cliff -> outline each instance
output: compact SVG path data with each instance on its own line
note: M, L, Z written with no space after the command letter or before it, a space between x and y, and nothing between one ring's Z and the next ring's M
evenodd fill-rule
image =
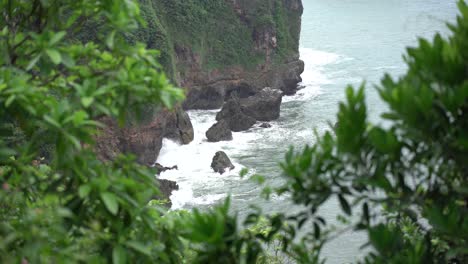
M184 109L211 109L220 108L233 92L240 98L255 94L265 87L282 90L286 94L294 93L304 66L299 57L298 49L303 6L300 0L140 0L141 13L147 25L125 36L129 42L145 42L148 47L161 51L159 61L168 75L177 85L187 90L187 98L183 104ZM163 110L156 113L147 114L146 121L140 124L133 124L123 129L118 128L112 120L103 120L107 127L98 139L98 152L103 159L112 159L117 153L124 152L136 154L140 163L151 164L156 160L160 150L163 137L175 139L186 145L193 139L193 129L187 114L179 108L174 111Z
M286 94L294 93L304 66L299 57L298 49L303 8L301 0L141 0L141 10L148 26L128 36L130 41L144 41L151 47L161 51L160 61L168 74L179 86L187 89L187 98L183 105L185 109L219 109L233 91L241 97L252 95L265 87L270 87L281 90Z

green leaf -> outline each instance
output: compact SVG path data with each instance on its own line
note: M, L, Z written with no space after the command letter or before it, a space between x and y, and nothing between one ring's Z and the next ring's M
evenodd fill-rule
M339 195L338 196L338 197L340 205L343 210L347 215L351 215L351 210L350 206L348 202L344 197L345 196Z
M46 52L47 54L54 64L58 64L60 63L62 59L59 51L52 49L46 49Z
M85 185L83 185L79 187L79 197L83 199L84 198L88 197L90 192L91 192L91 186L87 184Z
M62 63L66 66L70 68L70 67L74 67L75 65L75 61L70 55L66 54L61 54L62 58Z
M106 44L108 47L108 48L112 49L114 48L114 44L115 36L116 32L114 31L113 31L107 36L106 40Z
M40 55L35 56L29 63L26 69L26 71L28 71L32 69L37 63L42 56L42 54L38 54Z
M81 97L81 102L84 107L87 108L94 102L94 98L92 97L83 97L82 99Z
M55 33L51 39L50 40L49 45L52 46L59 42L59 41L63 39L63 38L66 34L66 32L65 31L61 31L56 33Z
M16 151L12 149L8 148L0 148L0 157L7 157L14 156L16 153Z
M113 193L105 192L103 193L101 193L101 198L104 203L104 204L108 210L111 214L116 215L118 212L119 206L117 198Z
M127 257L126 252L124 248L120 246L117 246L113 248L112 257L113 264L123 264L127 263Z
M73 118L73 123L78 126L79 124L80 126L83 122L83 121L87 120L88 116L88 114L84 111L78 111L74 113Z
M151 248L138 241L129 241L125 243L127 246L145 255L150 256L151 254Z

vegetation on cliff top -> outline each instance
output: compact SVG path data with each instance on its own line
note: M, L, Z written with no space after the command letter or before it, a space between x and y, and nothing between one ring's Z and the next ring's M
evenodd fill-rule
M161 63L171 75L179 71L184 72L187 65L183 60L180 64L176 57L182 48L197 56L202 70L220 69L231 66L241 66L251 68L265 62L265 50L255 50L254 36L256 31L269 30L275 32L278 37L278 47L272 55L274 60L284 62L289 56L297 54L298 50L300 23L300 12L292 12L286 8L283 0L253 1L238 1L242 13L237 13L233 3L229 1L209 0L202 1L190 0L140 0L142 14L149 27L139 29L127 35L129 40L145 41L150 47L161 51Z
M183 97L181 91L170 86L154 59L156 53L138 44L130 47L123 38L141 22L140 11L135 1L118 0L12 1L0 1L2 13L0 17L0 133L0 262L5 263L247 263L270 263L288 258L300 263L321 263L320 250L329 241L337 238L344 231L331 228L318 210L325 201L335 197L341 205L345 230L356 229L368 234L366 263L466 263L468 259L468 138L468 6L462 1L459 5L460 13L456 25L450 25L453 35L446 40L437 35L432 42L421 40L418 48L409 48L406 57L408 72L396 81L385 75L378 90L390 111L382 116L390 122L385 127L368 123L363 89L347 88L347 100L339 106L337 129L318 137L318 142L298 152L290 150L281 166L285 179L285 185L277 190L264 189L266 194L272 191L289 195L294 203L304 208L297 214L265 214L255 208L243 223L229 212L229 201L206 212L166 212L149 199L158 192L154 186L154 171L137 165L131 157L123 156L109 163L98 162L92 149L99 118L106 116L125 122L127 108L132 105L137 111L142 103L171 106ZM100 20L106 29L90 43L73 42L66 36L80 30L85 20ZM51 142L51 160L41 160L41 146ZM282 254L271 258L264 247L277 244ZM305 236L298 237L298 232L306 232Z

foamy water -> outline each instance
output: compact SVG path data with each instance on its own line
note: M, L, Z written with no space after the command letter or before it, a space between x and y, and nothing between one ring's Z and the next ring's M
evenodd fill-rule
M270 122L272 127L267 129L259 128L260 122L248 131L240 132L233 132L233 141L207 142L205 132L216 122L215 117L218 110L193 110L188 112L194 128L194 141L187 145L180 145L172 141L165 139L157 162L166 166L178 165L178 170L170 170L161 174L161 178L177 181L180 190L173 192L171 197L172 203L172 209L191 208L201 205L212 205L232 194L234 200L238 197L242 198L247 195L259 195L253 192L256 188L246 188L244 192L232 192L230 187L244 184L249 185L253 184L247 180L256 172L256 168L243 164L242 160L253 148L267 147L278 142L285 141L285 135L294 132L299 138L306 138L311 136L313 131L309 129L295 131L291 129L292 122L299 121L292 119L282 119ZM324 73L324 65L337 63L344 58L336 54L324 52L306 48L301 48L301 59L313 62L306 65L302 86L306 88L300 89L296 95L283 97L282 114L296 111L291 106L298 102L307 102L317 97L322 93L321 84L334 82ZM227 172L222 175L214 172L210 166L214 154L221 150L226 152L235 166L233 170ZM249 167L249 174L241 179L239 175L240 169Z
M404 72L406 68L401 57L405 47L416 44L417 36L431 37L436 31L447 32L443 20L453 20L456 12L455 0L408 0L373 1L369 0L338 1L308 0L303 2L305 7L301 37L301 58L305 63L305 70L302 75L304 88L298 91L296 95L283 97L280 119L271 122L272 128L264 129L256 126L248 131L233 133L233 140L228 142L208 143L204 134L215 121L216 111L189 111L195 132L195 138L192 143L182 146L165 139L158 162L166 166L178 165L178 170L164 172L160 177L178 182L180 189L172 194L173 209L208 208L230 195L233 209L241 215L248 212L250 204L255 204L268 213L290 211L296 208L289 203L289 198L274 196L268 202L259 197L262 188L250 180L251 175L258 173L265 176L269 185L278 186L284 182L278 165L284 158L284 153L292 146L298 149L315 142L314 129L320 134L329 129L335 120L339 101L343 101L345 87L349 84L356 86L367 80L366 98L368 105L369 119L380 123L379 114L386 109L372 85L377 83L385 71L395 76ZM324 254L329 263L349 263L357 259L362 253L359 249L366 237L363 233L348 232L325 247ZM227 153L236 168L222 175L213 172L210 166L214 153L221 150ZM336 215L340 210L336 200L329 200L320 211L330 224L337 224ZM238 176L241 168L249 168L249 173L244 179Z

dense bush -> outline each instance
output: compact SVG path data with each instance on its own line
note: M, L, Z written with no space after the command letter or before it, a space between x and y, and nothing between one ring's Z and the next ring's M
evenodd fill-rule
M298 213L268 215L255 208L242 223L229 210L229 201L206 212L167 212L159 207L157 201L149 202L157 192L154 183L154 171L137 165L132 157L122 156L107 164L99 161L93 151L94 139L103 117L115 118L123 125L130 109L137 111L148 104L170 107L183 98L182 92L170 85L155 60L156 52L139 44L127 45L128 33L136 30L141 19L138 4L127 0L21 1L2 0L0 22L0 184L0 262L5 263L136 263L270 263L288 260L304 263L320 263L320 249L348 229L358 229L368 234L366 263L466 263L468 259L468 167L468 8L464 2L459 3L460 13L456 25L450 25L453 34L448 40L437 35L432 42L421 40L418 48L407 49L407 74L396 80L385 76L379 89L382 99L389 105L389 112L382 116L389 122L384 126L368 123L363 89L347 88L347 101L341 104L336 129L318 137L317 143L298 152L290 150L281 166L286 182L277 192L290 195L293 202L304 209ZM343 211L341 218L347 226L342 230L332 229L318 212L323 203L332 198L337 198ZM88 21L99 21L100 28L90 42L79 42L74 37ZM273 245L272 252L264 249Z

